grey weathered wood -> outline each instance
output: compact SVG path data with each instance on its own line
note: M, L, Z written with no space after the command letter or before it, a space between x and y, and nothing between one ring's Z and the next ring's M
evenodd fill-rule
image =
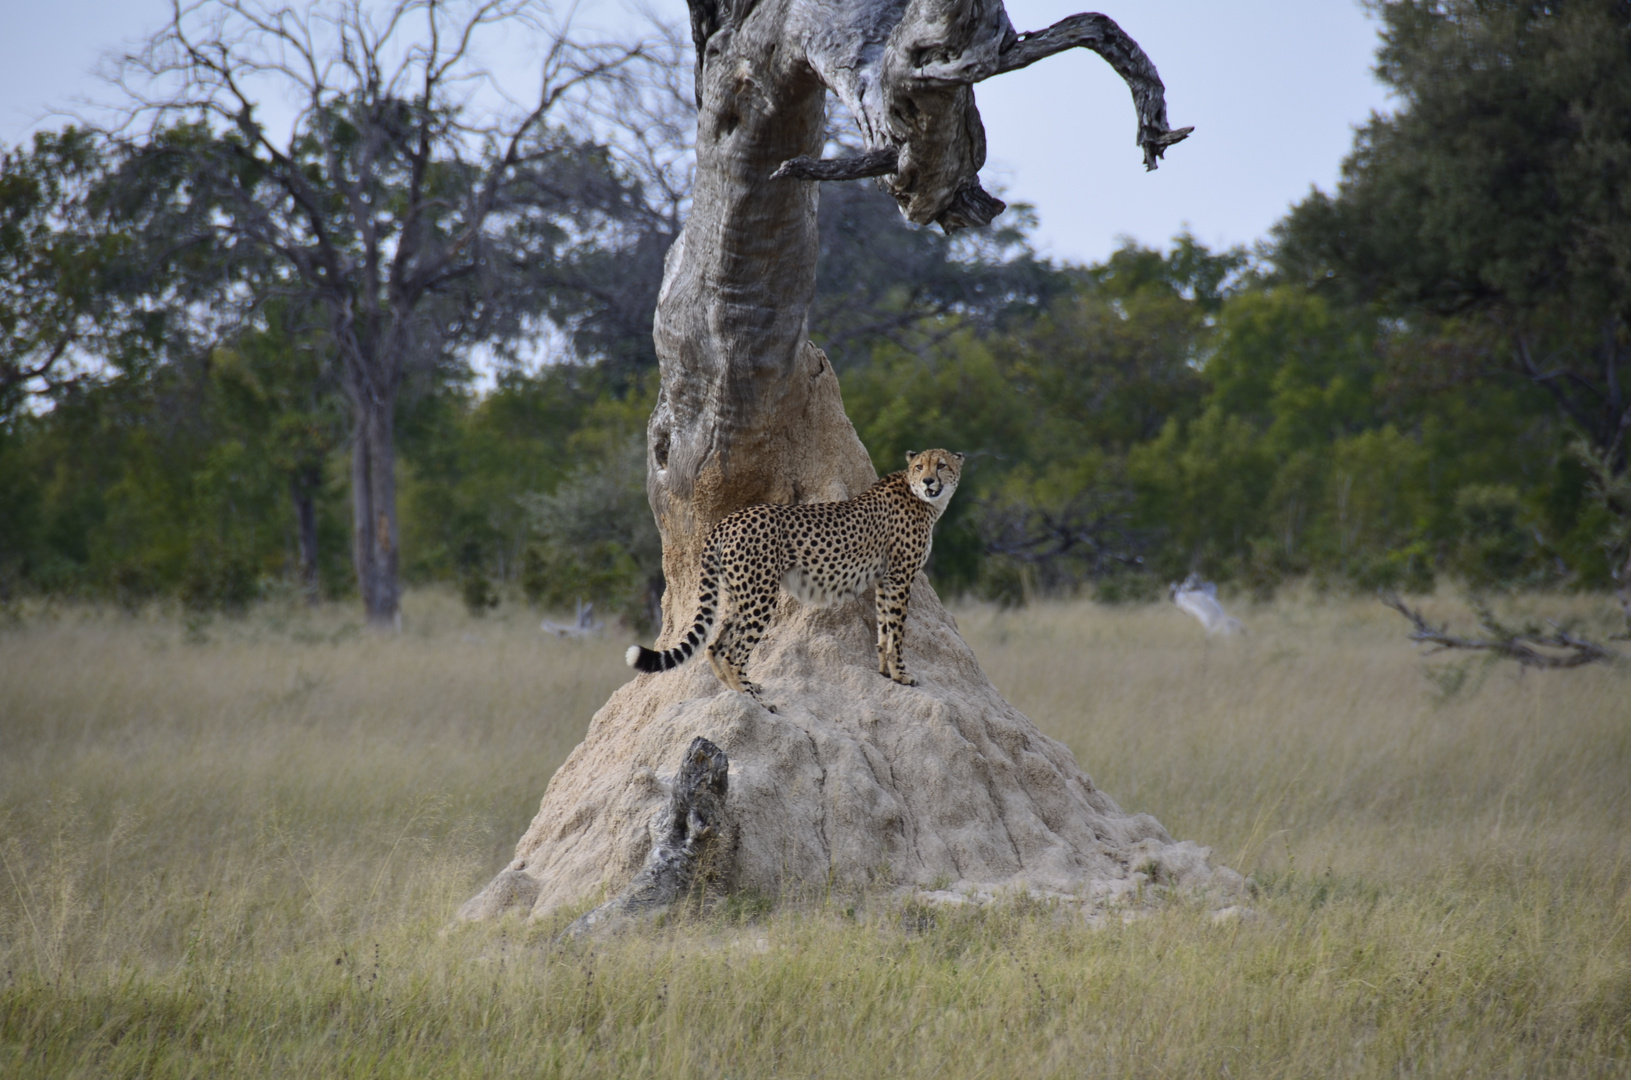
M1044 58L1075 47L1087 48L1104 58L1127 83L1133 97L1138 119L1137 145L1143 148L1146 171L1154 171L1167 148L1188 137L1194 127L1170 129L1165 114L1164 86L1155 67L1143 50L1112 20L1098 13L1076 14L1042 31L1005 36L993 59L988 50L976 50L972 60L931 60L915 68L914 77L924 82L970 83L1029 66ZM836 182L895 173L900 154L891 146L850 158L821 160L801 157L786 162L773 174L777 177Z
M723 825L728 787L729 762L726 753L702 736L694 738L673 783L669 799L660 816L661 829L642 869L623 893L576 920L565 933L574 936L605 926L621 919L653 915L665 910L692 890L704 853Z
M688 618L701 542L716 521L746 504L848 497L871 481L871 465L842 412L830 366L808 343L807 313L815 287L817 185L797 181L877 176L911 222L954 228L984 225L1005 208L978 183L986 147L973 84L1071 47L1089 47L1111 62L1132 88L1147 166L1187 132L1168 128L1162 84L1148 56L1104 15L1076 16L1037 34L1016 34L1000 0L691 0L692 29L698 52L697 175L691 214L668 259L653 330L663 379L648 430L648 492L664 539L665 627ZM867 151L854 159L821 162L825 96L830 89L855 118Z
M896 171L900 154L895 148L889 147L852 157L832 159L818 159L806 157L793 158L783 163L772 175L772 179L786 179L828 181L845 181L882 176Z
M1144 163L1147 171L1153 171L1167 148L1186 138L1194 128L1169 129L1166 117L1163 85L1154 65L1140 47L1113 21L1104 15L1088 13L1071 16L1042 31L1019 35L1000 52L997 74L1017 70L1047 57L1074 47L1087 48L1104 58L1126 82L1132 94L1139 121L1137 144L1144 149Z

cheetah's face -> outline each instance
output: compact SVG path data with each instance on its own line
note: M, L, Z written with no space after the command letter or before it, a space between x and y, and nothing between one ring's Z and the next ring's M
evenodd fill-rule
M958 486L964 455L940 449L907 453L907 480L913 493L925 502L942 510Z

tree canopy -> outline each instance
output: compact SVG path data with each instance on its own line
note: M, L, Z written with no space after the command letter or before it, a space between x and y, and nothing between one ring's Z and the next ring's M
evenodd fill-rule
M817 288L808 332L841 374L845 404L878 469L892 470L905 450L938 443L970 452L965 488L942 525L931 573L940 588L1010 600L1091 585L1104 599L1144 595L1192 570L1259 591L1302 576L1345 587L1424 587L1446 574L1485 589L1531 584L1600 589L1625 578L1631 535L1626 429L1631 423L1631 5L1603 0L1550 3L1399 0L1380 4L1379 70L1398 102L1359 131L1339 185L1294 205L1257 256L1176 237L1162 250L1129 243L1096 265L1064 265L1036 255L1037 218L1018 205L994 227L951 234L902 222L895 198L866 181L822 187ZM589 601L649 621L662 579L636 458L656 392L651 320L664 258L689 205L690 68L659 34L639 48L639 79L609 73L597 99L507 141L451 136L460 114L368 81L317 94L287 143L273 143L252 109L167 110L165 122L114 133L65 128L4 152L0 196L0 589L234 607L278 589L340 597L356 590L358 408L373 372L387 378L401 520L391 542L407 581L456 581L473 603ZM411 343L389 370L357 367L367 337Z

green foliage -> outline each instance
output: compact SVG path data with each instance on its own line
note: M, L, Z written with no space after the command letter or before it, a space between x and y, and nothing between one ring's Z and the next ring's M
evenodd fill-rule
M162 334L165 312L161 305L133 311L130 304L147 287L161 293L160 269L142 259L136 235L112 225L105 182L108 146L93 132L71 127L61 132L37 133L31 145L0 152L0 421L14 416L32 396L94 382L98 363L129 368L149 359Z
M630 444L621 455L583 465L552 492L528 498L535 538L525 554L522 585L529 601L547 609L567 609L582 600L627 614L633 625L649 628L652 610L662 596L662 545L646 499L644 444Z
M406 407L401 424L403 459L399 499L404 575L411 581L448 580L472 564L503 581L513 577L531 535L527 512L521 500L532 492L552 490L573 467L569 440L595 402L600 391L591 372L571 365L547 368L537 375L505 374L489 394L448 393L423 397Z
M662 591L660 542L645 494L644 425L654 401L655 380L647 376L619 397L618 387L594 367L557 364L531 376L510 372L485 396L446 396L424 401L404 427L407 474L402 496L402 526L410 580L457 579L472 611L492 606L495 581L515 585L532 605L557 610L588 600L641 626L649 625Z
M1367 297L1450 312L1475 308L1531 313L1558 303L1624 314L1631 263L1631 5L1622 0L1581 0L1560 5L1513 0L1386 0L1375 5L1384 24L1377 73L1400 98L1400 107L1362 127L1335 198L1317 192L1296 208L1279 230L1281 270Z
M1476 578L1535 579L1541 549L1563 562L1562 576L1597 587L1631 570L1624 547L1603 559L1619 526L1581 505L1583 485L1565 447L1578 436L1611 478L1625 476L1631 444L1631 290L1631 5L1624 0L1537 4L1514 0L1388 0L1375 5L1383 24L1377 72L1399 97L1400 107L1361 128L1335 194L1313 192L1275 229L1277 274L1351 304L1377 304L1414 338L1395 374L1418 387L1456 388L1450 407L1483 397L1489 384L1525 391L1494 419L1508 423L1503 471L1461 483L1512 485L1524 511L1458 513L1465 530L1490 526L1507 538L1459 541L1458 569ZM1536 551L1520 556L1514 515L1524 516ZM1439 495L1440 512L1463 501ZM1523 423L1523 414L1545 417L1545 424Z
M535 494L524 501L529 511L535 540L526 551L522 584L530 602L560 610L585 600L619 613L636 628L650 629L659 618L662 589L661 542L646 498L644 441L632 438L621 444L606 445L559 484L554 492Z
M1470 586L1483 590L1519 583L1535 557L1535 547L1532 532L1524 527L1524 509L1518 491L1510 485L1476 485L1461 489L1456 495L1456 508L1464 523L1461 541L1455 555L1456 567Z
M890 200L864 184L824 192L819 292L810 327L841 373L847 408L880 473L898 469L905 451L940 444L969 454L962 491L938 529L929 573L940 589L1013 604L1090 587L1104 601L1148 598L1192 570L1264 596L1295 577L1343 588L1429 590L1446 574L1485 591L1521 586L1607 587L1631 576L1631 180L1631 7L1623 0L1534 5L1511 0L1383 0L1379 69L1400 103L1362 128L1335 192L1310 194L1276 229L1267 267L1181 234L1163 251L1127 242L1100 265L1058 267L1036 256L1022 205L995 230L950 237L902 226ZM313 595L350 589L347 449L351 417L328 324L265 264L231 265L266 301L228 328L188 317L228 265L209 243L170 243L207 222L208 200L189 198L184 160L239 151L197 126L162 131L145 153L123 155L82 131L46 136L5 156L0 182L0 544L0 597L32 592L96 595L131 603L172 595L199 609L237 609L284 580ZM677 221L595 144L562 131L510 245L531 253L480 286L506 302L420 356L396 406L402 574L411 581L455 583L475 613L518 591L535 607L568 608L583 600L647 626L662 590L659 543L644 492L643 429L655 395L648 322L662 256ZM512 353L543 316L581 360L523 372ZM497 341L495 382L478 391L450 342ZM27 376L65 342L104 363ZM350 115L340 103L312 131L346 144ZM439 163L426 182L457 194L472 177ZM617 225L578 244L564 221ZM228 195L257 178L216 176Z

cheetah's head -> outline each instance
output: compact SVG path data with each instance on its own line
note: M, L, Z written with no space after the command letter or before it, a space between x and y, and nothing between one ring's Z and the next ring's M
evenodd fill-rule
M912 492L938 512L942 512L958 486L964 455L942 449L933 449L920 452L907 451L907 480Z

